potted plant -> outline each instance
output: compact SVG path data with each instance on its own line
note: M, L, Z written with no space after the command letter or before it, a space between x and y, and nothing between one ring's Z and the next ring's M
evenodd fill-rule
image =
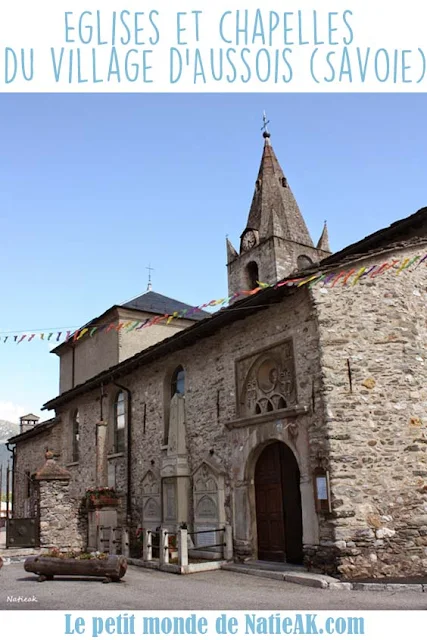
M118 504L118 498L115 489L111 487L91 487L86 490L85 496L85 500L88 508L97 508L107 506L116 507Z
M81 551L71 551L61 552L58 548L54 548L47 552L36 556L30 557L25 560L24 567L25 571L34 573L39 576L39 581L52 580L55 575L92 576L104 578L104 582L119 581L125 575L127 568L127 559L123 556L109 555L98 552L90 553L85 553Z
M168 537L168 543L169 557L171 560L179 558L178 557L177 538L176 534L169 534Z

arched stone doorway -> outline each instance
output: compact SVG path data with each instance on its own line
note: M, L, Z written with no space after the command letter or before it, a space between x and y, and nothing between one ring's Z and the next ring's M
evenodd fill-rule
M264 448L257 461L254 474L258 551L258 559L296 564L301 564L303 560L301 492L300 494L300 473L297 461L291 449L282 442L276 441Z

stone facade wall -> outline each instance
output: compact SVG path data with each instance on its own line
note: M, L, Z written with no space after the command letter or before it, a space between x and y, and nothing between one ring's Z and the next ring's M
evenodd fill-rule
M157 324L150 327L128 332L124 331L119 332L119 361L122 361L150 346L159 342L194 324L192 320L183 318L175 320L167 325L166 321ZM119 315L120 321L125 323L129 321L150 319L154 318L152 314L143 314L140 312L133 312L127 309L119 309Z
M119 381L132 391L132 528L143 522L143 499L161 477L162 464L167 453L163 444L170 378L178 364L186 370L185 406L188 460L191 475L205 459L223 475L224 519L233 524L235 552L241 558L256 553L256 539L253 482L254 464L263 447L274 440L284 442L293 451L301 471L305 562L348 578L422 574L427 569L427 470L427 404L425 357L426 334L425 321L426 288L424 282L427 262L398 274L396 267L375 278L363 277L356 286L302 287L279 303L237 322L194 344L140 368ZM240 412L240 383L238 362L288 340L293 342L298 410L273 419L267 414L245 421ZM101 419L100 390L83 395L61 409L63 463L71 458L71 414L78 407L82 423L79 463L66 465L71 474L70 499L81 499L86 489L96 483L96 423ZM127 480L126 455L108 455L109 476L122 498L118 526L125 521ZM329 471L332 513L315 514L313 472L320 465ZM427 252L427 247L406 249L347 265L344 271L366 267ZM104 387L103 419L108 421L110 436L113 423L113 402L118 388L111 384Z
M79 502L69 495L69 480L42 480L39 484L40 506L40 547L45 548L57 547L62 550L73 549L82 549L86 547L85 528L85 520L79 516Z
M71 473L70 494L73 499L78 500L82 499L87 489L97 485L96 469L97 457L96 441L97 425L101 417L101 411L100 400L101 390L82 396L65 408L61 409L61 417L64 426L61 439L62 465ZM125 454L113 454L110 445L108 460L108 486L114 486L120 497L124 509L127 486L126 481L126 459ZM104 388L104 392L107 396L103 401L103 418L108 424L110 444L112 440L113 412L114 401L118 388L111 385ZM79 462L72 462L72 416L77 408L79 412L80 426L79 451ZM123 524L122 519L118 524Z
M55 425L51 428L30 439L18 443L16 447L15 472L14 511L14 517L29 517L29 511L31 507L31 496L28 495L28 485L25 474L29 471L32 475L42 466L45 460L45 453L48 449L54 452L57 457L60 457L61 445L61 423Z
M325 447L329 461L333 512L327 525L333 529L333 543L323 548L323 560L331 569L335 566L344 577L424 575L427 568L427 382L426 355L427 332L425 323L426 293L426 268L425 263L397 274L398 266L374 278L366 275L356 286L314 287L313 291L319 319L319 330L324 389L324 402L327 408ZM427 250L425 245L383 255L348 266L346 270L372 266L425 254Z
M189 467L192 474L204 458L213 460L224 476L225 515L228 522L234 522L232 493L246 464L245 455L252 455L254 448L274 439L288 443L287 420L283 420L279 428L266 416L263 424L242 429L227 428L227 423L239 417L236 405L236 361L288 339L293 340L298 403L307 407L305 414L292 420L299 430L298 443L291 445L303 463L309 488L312 494L310 473L316 462L319 434L322 428L323 414L320 395L320 374L317 351L316 320L313 316L307 291L302 290L289 298L249 318L237 322L193 345L137 370L119 381L132 390L132 501L133 523L135 527L142 521L143 480L149 470L158 478L166 451L163 446L164 434L165 389L170 393L170 377L177 366L182 365L186 372L186 425ZM78 407L82 424L79 463L67 467L72 474L71 489L74 496L82 496L87 487L95 483L95 426L100 417L99 393L94 392L83 396L60 411L65 425L74 409ZM123 496L126 491L126 456L111 456L108 463L116 468L116 488ZM118 389L111 385L103 388L108 397L104 404L103 418L113 427L112 400ZM66 458L71 459L70 420L64 429L63 446ZM317 540L317 522L312 522L309 540L313 545ZM316 518L311 494L311 519ZM236 456L237 447L243 453Z

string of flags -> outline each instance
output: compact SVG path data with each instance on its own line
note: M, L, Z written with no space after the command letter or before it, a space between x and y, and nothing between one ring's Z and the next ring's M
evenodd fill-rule
M412 258L396 259L381 264L368 267L355 268L338 272L317 273L307 277L290 278L273 285L257 281L257 287L250 290L241 290L221 299L215 299L194 308L178 310L170 314L161 315L142 321L115 322L75 329L61 330L49 329L37 332L0 332L0 343L8 342L19 344L24 341L28 343L36 339L48 342L56 342L72 340L77 341L85 337L91 337L100 332L121 331L127 332L136 331L152 326L166 320L166 324L170 324L175 319L187 318L198 312L210 307L223 307L233 302L242 296L251 296L264 289L271 288L278 289L285 286L292 287L301 287L305 285L312 287L320 283L324 286L336 287L337 285L346 286L354 286L363 278L369 277L374 278L385 273L391 269L395 269L395 276L412 267L417 268L427 261L427 254L422 257L418 254Z

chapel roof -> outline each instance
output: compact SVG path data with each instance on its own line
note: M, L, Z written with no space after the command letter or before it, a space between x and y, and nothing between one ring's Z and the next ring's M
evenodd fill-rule
M187 304L155 292L150 290L145 293L125 303L118 305L114 305L108 309L99 316L91 320L81 327L81 329L97 326L103 319L116 309L128 309L155 315L172 315L175 311L188 310L194 308L193 305ZM196 322L211 316L207 311L199 310L184 319ZM53 349L51 353L56 353L61 352L64 347L74 342L71 336L67 341L63 342Z
M38 424L32 428L24 432L11 437L8 441L9 444L15 444L34 437L46 431L60 422L60 417L55 417Z
M121 308L133 309L158 315L172 315L174 312L186 309L188 310L192 308L192 306L150 290L143 294L124 304L120 305ZM192 316L188 319L200 320L209 317L211 314L202 310L200 310L190 315Z

